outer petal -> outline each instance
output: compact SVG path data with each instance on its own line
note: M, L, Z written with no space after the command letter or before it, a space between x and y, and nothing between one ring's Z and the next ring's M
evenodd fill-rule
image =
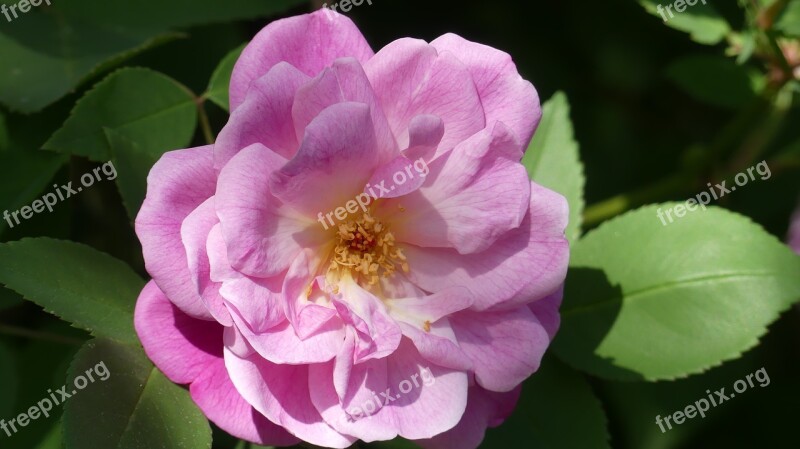
M214 148L215 167L219 170L238 152L251 144L258 143L262 144L285 158L292 158L299 145L299 139L291 119L291 110L297 90L311 79L286 62L280 62L273 67L262 77L254 81L243 103L232 112L227 124L218 135Z
M309 14L279 20L271 23L258 33L244 50L237 62L232 73L230 88L230 96L231 110L235 110L242 102L251 83L265 74L275 65L282 61L290 63L308 76L314 76L337 58L351 56L363 63L373 56L373 52L358 29L349 18L326 9Z
M237 389L249 403L270 420L289 430L294 435L311 444L328 447L339 448L346 448L356 440L352 437L340 434L323 421L321 416L311 401L308 381L309 365L279 365L270 363L256 354L246 358L240 357L226 346L236 341L235 328L226 328L225 335L226 344L225 355L225 363L232 380Z
M482 312L466 311L451 316L450 321L460 347L472 360L477 383L488 390L503 392L510 391L538 369L541 359L550 342L550 338L545 329L528 307L523 306L515 310L500 312Z
M299 441L283 429L270 422L253 409L234 388L226 371L222 357L222 327L214 322L193 319L176 308L151 280L144 288L137 303L135 315L136 330L148 356L169 379L176 383L191 384L190 392L193 399L208 418L227 432L237 437L260 444L286 446L295 444Z
M444 123L444 135L439 146L439 154L452 148L458 143L485 127L484 115L479 96L468 69L449 52L437 53L436 49L423 41L405 38L392 42L382 49L364 65L365 70L385 112L400 147L405 149L409 143L409 128L411 120L417 115L428 114L440 117Z
M414 441L425 449L476 449L484 439L485 432L488 427L497 427L510 415L514 408L521 392L521 387L506 393L499 393L487 391L478 386L472 386L469 390L469 398L466 410L462 419L456 427L430 439Z
M214 194L216 178L213 168L211 146L200 147L169 152L163 155L149 173L147 181L148 191L135 223L136 233L142 245L146 269L167 297L187 314L198 318L214 319L203 303L190 274L186 253L181 238L181 228L183 220L196 208Z
M522 155L513 133L503 124L498 123L490 130L481 131L432 163L429 174L425 178L425 183L418 191L386 202L385 209L389 211L394 234L398 241L424 247L454 248L461 254L477 253L489 247L500 237L519 226L528 211L531 192L529 176L519 161Z
M490 308L515 308L519 305L544 297L559 288L566 276L569 254L568 242L564 236L568 215L568 205L561 195L532 183L531 204L528 214L518 228L501 237L488 249L480 253L461 255L452 249L420 248L411 245L404 248L411 270L409 278L424 290L436 292L446 288L462 286L470 290L476 301L472 309L483 310Z
M564 288L563 284L556 292L541 299L528 304L529 309L532 311L547 333L552 342L560 326L560 321L559 308L562 301Z
M338 401L333 382L333 364L312 366L310 380L314 386L311 392L313 402L330 424L365 441L392 438L397 435L410 439L428 438L452 428L460 420L466 406L468 376L463 372L441 368L422 359L410 341L405 338L397 351L386 359L370 360L370 364L386 363L385 371L374 366L367 366L359 373L355 373L360 365L354 365L350 385L358 387L355 393L348 392L348 397L352 399L341 405ZM392 399L386 399L385 392Z
M468 68L477 89L485 112L487 126L497 121L503 122L515 132L523 149L527 147L541 118L541 109L537 92L531 83L522 78L511 58L508 54L488 46L468 41L455 34L446 34L433 41L431 45L441 52L446 51L452 52Z

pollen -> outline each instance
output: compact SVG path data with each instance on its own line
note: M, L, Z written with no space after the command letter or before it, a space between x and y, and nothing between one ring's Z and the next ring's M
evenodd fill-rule
M349 275L361 285L367 287L376 285L381 277L390 278L398 269L406 273L410 272L406 258L401 249L397 247L395 237L382 222L375 219L369 213L365 213L358 218L339 225L336 237L336 244L326 277L330 285L337 285L336 281L345 275Z

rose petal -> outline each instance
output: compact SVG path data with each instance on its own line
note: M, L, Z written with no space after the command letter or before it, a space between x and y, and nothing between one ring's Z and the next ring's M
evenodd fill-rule
M141 243L146 269L167 297L183 311L191 316L204 319L214 319L203 303L190 274L186 253L181 237L181 228L183 220L195 209L214 194L216 175L213 169L211 145L165 153L152 168L147 179L148 191L135 222L136 233Z
M251 83L265 74L275 65L283 61L287 62L309 76L314 76L338 58L352 56L362 63L373 56L373 51L353 22L345 16L326 10L320 10L313 13L275 21L269 24L256 35L243 51L233 69L230 86L230 105L233 112L243 101Z
M192 398L206 416L221 428L233 436L260 444L284 446L296 444L298 440L283 429L270 422L249 405L235 389L228 376L222 357L222 333L223 327L213 322L194 319L183 313L168 300L152 280L144 288L137 302L135 314L135 327L147 355L169 379L176 383L189 384Z

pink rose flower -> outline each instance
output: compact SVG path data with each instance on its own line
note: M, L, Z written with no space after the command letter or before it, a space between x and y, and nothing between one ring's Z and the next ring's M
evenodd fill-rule
M375 54L353 23L341 14L322 11L271 23L254 38L236 64L230 85L231 117L214 145L165 153L149 174L147 197L135 222L151 281L138 298L134 325L149 357L175 383L188 384L192 398L209 419L234 436L260 444L290 445L302 440L320 446L343 448L357 441L389 440L399 435L429 448L475 448L488 428L499 425L513 410L522 382L535 371L559 324L558 309L568 261L568 244L564 236L569 208L562 196L531 182L520 160L542 114L534 86L521 78L508 54L449 33L431 42L400 38Z

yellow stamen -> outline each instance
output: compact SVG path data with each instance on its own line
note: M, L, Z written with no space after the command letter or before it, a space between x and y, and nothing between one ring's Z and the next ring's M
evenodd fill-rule
M409 267L405 256L400 248L396 247L396 241L394 236L388 229L386 225L372 217L369 213L365 213L357 219L339 225L336 244L326 277L329 285L335 286L346 273L363 286L368 288L376 285L381 277L389 278L396 272L398 265L404 273L409 273Z

